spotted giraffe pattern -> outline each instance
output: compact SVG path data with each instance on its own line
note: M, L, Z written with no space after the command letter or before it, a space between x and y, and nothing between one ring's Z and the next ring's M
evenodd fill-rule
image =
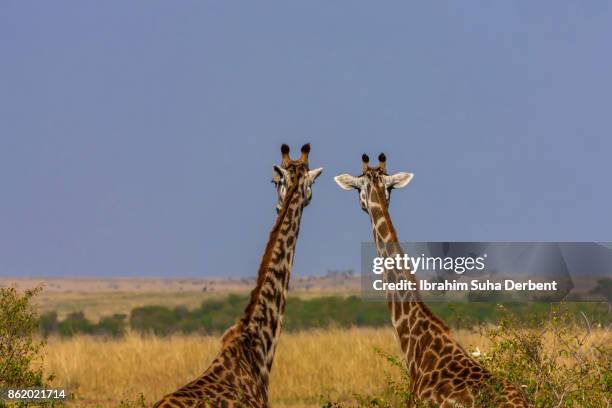
M308 170L309 145L303 145L300 160L290 160L288 146L283 145L281 149L283 160L281 166L274 166L274 179L279 197L278 215L273 227L259 268L257 282L243 316L223 335L221 351L202 375L174 392L165 396L153 408L200 408L239 407L260 408L269 406L268 385L276 347L280 334L286 298L303 208L308 204L311 196L310 187L322 169Z
M414 407L417 401L422 404L435 404L441 408L462 407L484 407L521 408L530 407L525 396L519 388L507 381L498 381L466 352L453 337L448 327L422 301L419 292L407 290L387 292L387 300L392 322L411 381L410 388L413 399L409 402L409 407ZM358 189L361 207L370 216L378 257L394 257L398 254L403 255L388 209L391 189L404 187L412 178L411 174L401 173L391 176L386 173L386 157L381 153L379 167L369 167L367 154L362 156L363 174L357 177L342 175L335 178L338 184L345 189L354 188ZM386 271L384 276L385 282L398 282L402 280L416 281L414 275L404 270L391 269Z

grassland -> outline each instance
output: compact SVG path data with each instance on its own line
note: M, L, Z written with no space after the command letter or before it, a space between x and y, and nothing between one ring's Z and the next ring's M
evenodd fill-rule
M141 407L134 402L142 395L148 405L200 374L219 350L219 335L173 334L163 337L128 331L124 337L116 338L80 334L62 338L52 334L44 351L44 370L55 375L52 385L69 389L76 399L68 404L72 407ZM271 378L270 391L272 407L321 407L325 401L341 401L345 407L364 406L371 396L383 397L393 407L403 406L394 399L390 382L400 380L401 373L375 350L396 356L398 349L390 326L378 328L340 328L336 322L324 329L285 330L281 338ZM595 319L589 330L585 330L580 313L574 312L579 320L568 335L553 337L540 336L540 327L531 325L531 335L518 342L491 343L491 339L474 330L454 330L455 336L468 351L480 350L482 358L491 357L486 366L505 372L509 368L517 378L524 378L520 374L529 370L528 378L543 378L532 383L539 387L549 379L559 384L585 390L592 385L598 390L612 390L610 353L602 361L595 349L600 345L612 344L608 323ZM203 301L215 299L225 302L229 293L246 294L253 284L249 281L206 283L208 290L195 290L203 281L148 281L144 280L77 282L67 281L49 282L37 302L40 311L57 311L60 317L75 311L83 311L91 321L115 313L129 313L133 308L151 305L194 308L201 306ZM318 281L307 281L290 293L302 299L334 294L344 297L353 293L354 287L341 280L339 285ZM459 308L435 304L437 312L449 322L465 319L482 311L476 303ZM525 343L537 351L538 360L534 363L529 356L518 356ZM599 407L604 399L600 391L592 405L565 404L561 406L577 406ZM598 359L598 369L589 368L590 355ZM583 371L588 371L593 384L580 380ZM575 374L559 368L565 362L565 366L577 366ZM241 313L242 305L230 313L232 322ZM330 317L330 311L325 308L314 315ZM546 317L545 324L569 320ZM587 341L574 341L590 330ZM534 315L534 310L523 311L522 318ZM22 285L37 286L36 282L27 281ZM537 407L549 407L551 403L543 402ZM523 367L516 365L517 361L529 363ZM570 341L564 347L560 339ZM543 339L541 348L537 347L539 339ZM608 378L600 383L598 377Z
M179 336L159 337L128 334L124 339L108 340L93 337L79 336L64 340L50 339L46 351L45 367L57 376L53 384L65 386L77 396L76 406L91 406L116 407L121 400L133 400L142 392L147 402L151 402L182 385L201 373L218 351L220 343L217 336ZM271 397L273 406L310 407L321 406L321 399L353 400L356 394L383 394L388 378L397 378L398 372L376 353L375 348L391 354L396 352L396 344L391 329L346 329L316 330L284 334L281 338L271 378ZM482 338L475 333L460 333L466 344L473 343L483 348Z
M77 396L70 406L87 407L118 407L122 401L135 401L141 392L148 404L192 379L203 371L219 349L219 339L215 336L170 336L166 337L144 336L129 333L125 338L112 340L85 336L78 336L67 339L50 339L46 349L45 368L56 375L53 385L66 387ZM324 401L331 400L353 404L362 397L377 395L393 401L388 385L389 381L399 381L400 372L388 363L376 350L393 355L398 353L392 329L377 329L357 328L317 330L284 334L281 338L272 374L270 389L272 405L278 407L320 407ZM454 333L468 351L479 350L484 356L489 350L490 344L486 337L475 331L460 330ZM609 331L597 329L583 346L586 351L592 344L605 344L611 340ZM554 347L555 339L546 339L547 347Z

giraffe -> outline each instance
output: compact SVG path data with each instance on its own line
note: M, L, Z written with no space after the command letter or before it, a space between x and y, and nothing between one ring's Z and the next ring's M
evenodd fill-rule
M311 145L305 144L301 149L301 157L297 160L291 160L288 146L284 143L281 148L282 162L280 166L273 165L273 181L276 187L278 198L276 207L277 217L269 236L259 268L256 286L251 292L250 299L242 317L223 334L221 341L221 350L203 374L171 394L165 395L153 408L192 408L245 407L254 408L269 407L268 396L269 377L277 344L279 338L290 276L303 208L308 205L312 196L311 186L322 171L322 167L309 171L308 160Z
M461 407L483 407L522 408L530 406L521 390L507 381L496 382L492 375L469 355L452 336L449 329L429 308L422 300L418 290L387 291L387 300L392 322L411 381L410 385L411 395L408 406L413 408L416 403L436 404L442 408ZM343 174L335 177L335 182L345 190L358 189L361 208L370 216L378 257L393 257L404 254L388 211L391 190L405 187L413 179L413 174L404 172L389 175L386 170L386 156L381 152L378 167L370 167L368 155L362 155L362 174L358 176ZM383 276L387 282L396 282L403 278L416 283L414 275L402 270L390 269Z

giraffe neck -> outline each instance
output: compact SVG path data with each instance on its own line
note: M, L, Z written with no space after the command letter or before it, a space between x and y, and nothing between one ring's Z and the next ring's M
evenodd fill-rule
M432 323L431 327L435 327L443 331L447 330L443 322L433 314L427 306L422 302L419 290L400 290L386 293L392 322L403 353L406 357L413 355L414 342L409 341L417 324L424 321ZM403 256L403 251L399 243L395 229L388 211L385 195L375 186L370 196L369 210L378 257L393 257L398 254ZM397 282L401 280L416 282L415 276L404 270L391 269L385 271L384 278L386 282Z
M273 362L276 345L280 335L282 320L296 243L299 231L302 209L302 202L297 191L297 179L292 189L287 193L283 207L279 213L272 229L258 272L257 284L252 293L244 315L239 323L239 331L243 340L248 342L248 350L256 367L256 371L267 385L270 370Z
M384 193L380 191L378 187L374 186L370 196L368 211L371 220L374 239L379 257L391 257L404 254L403 250L400 245L395 229L388 211L387 205ZM391 269L385 271L384 277L386 281L392 282L404 279L412 282L416 282L415 276L404 270ZM420 296L418 290L412 291L396 291L397 296L393 296L394 300L405 301L420 301Z

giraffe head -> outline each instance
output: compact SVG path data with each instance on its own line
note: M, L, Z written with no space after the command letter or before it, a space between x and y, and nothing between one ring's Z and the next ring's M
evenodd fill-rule
M362 155L362 174L358 176L354 176L347 174L343 174L339 175L334 178L337 184L342 188L347 190L354 189L358 190L359 194L359 199L361 207L364 211L369 213L371 208L376 205L383 205L388 208L390 198L390 193L393 188L404 188L413 178L413 173L399 172L389 176L386 170L386 156L382 153L378 156L379 164L377 167L369 167L369 157L365 154Z
M276 207L277 212L280 212L284 205L286 198L290 192L295 190L299 197L303 207L309 204L312 194L311 187L315 180L321 173L323 169L317 168L309 171L308 158L310 150L310 144L302 145L300 158L296 160L292 160L289 155L290 149L288 145L284 144L281 147L282 160L280 165L274 165L272 182L275 184L278 196L278 201Z

